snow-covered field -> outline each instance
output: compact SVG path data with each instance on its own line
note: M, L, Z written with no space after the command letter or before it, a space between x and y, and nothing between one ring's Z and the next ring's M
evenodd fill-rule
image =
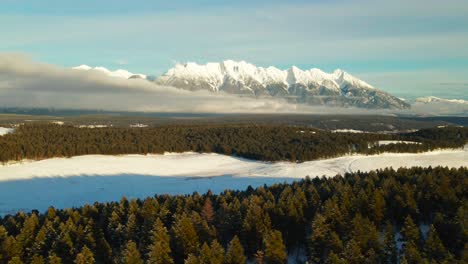
M60 208L79 206L88 203L119 200L123 195L135 198L142 198L156 194L190 194L195 191L200 192L212 191L218 193L226 189L244 189L250 185L254 187L283 182L290 182L308 176L333 176L347 172L371 170L388 167L433 166L439 165L453 167L468 166L468 148L464 150L451 150L417 154L384 154L372 156L357 155L306 162L300 164L285 162L268 163L248 160L216 154L182 153L177 154L171 153L163 155L135 155L113 156L94 155L69 158L58 158L39 161L32 161L0 166L0 214L13 213L19 210L29 210L33 209L44 210L50 205Z
M379 142L378 140L378 145L383 146L381 145L398 144L421 144L420 142L408 141L391 140L380 140Z
M0 136L10 133L11 133L15 130L12 128L11 128L0 127Z

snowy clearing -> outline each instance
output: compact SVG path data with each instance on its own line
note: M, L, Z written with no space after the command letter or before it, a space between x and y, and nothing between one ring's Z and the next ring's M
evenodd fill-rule
M79 125L78 128L107 128L108 126L109 125L104 125L98 124L96 125Z
M102 202L119 200L123 195L129 198L142 198L159 194L190 194L196 191L202 193L208 190L218 193L226 189L244 189L250 185L254 187L297 180L307 176L333 176L359 170L366 171L389 167L434 166L438 165L452 167L468 166L468 148L462 150L438 151L419 154L395 154L389 153L372 156L358 155L299 163L281 162L271 163L254 161L216 154L182 153L170 153L163 155L132 155L114 156L94 155L51 159L40 161L26 161L14 164L0 166L0 215L25 210L37 209L42 211L51 205L58 208L77 206L96 201Z
M379 142L378 140L378 145L380 146L392 144L421 144L423 143L411 141L407 141L391 140L380 140Z
M337 129L335 130L330 131L333 133L368 133L368 132L360 130L350 129Z
M9 133L11 133L15 130L12 128L10 128L0 127L0 136L2 136Z

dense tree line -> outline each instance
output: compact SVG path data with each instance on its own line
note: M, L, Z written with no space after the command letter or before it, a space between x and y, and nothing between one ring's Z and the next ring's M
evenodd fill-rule
M122 198L120 202L97 203L79 208L60 210L49 208L47 212L20 213L0 218L0 263L160 263L169 264L188 263L239 264L248 261L271 264L285 263L288 257L298 263L412 263L468 263L468 205L467 200L468 168L452 169L438 167L434 168L386 169L375 172L347 174L342 177L305 179L291 184L280 184L254 189L249 187L246 191L225 191L218 195L212 193L177 196L162 195L140 200Z
M0 137L0 162L27 159L42 159L54 157L66 157L90 154L138 154L191 151L200 152L213 152L259 160L276 161L280 160L303 161L340 156L350 153L358 153L373 154L385 151L398 152L420 152L440 148L455 148L462 147L468 139L468 128L451 128L429 129L414 133L391 135L368 133L336 133L303 127L296 127L280 125L214 125L194 126L170 125L152 128L81 128L48 124L30 124L20 126L14 133L5 135ZM383 146L376 146L375 141L390 139L415 140L423 144L391 144Z

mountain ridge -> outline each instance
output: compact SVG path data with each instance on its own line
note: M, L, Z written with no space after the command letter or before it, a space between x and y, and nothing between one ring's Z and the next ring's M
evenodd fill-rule
M112 71L102 67L92 67L83 64L72 69L90 71L99 71L109 76L127 79L139 78L148 80L157 84L192 91L205 90L215 93L221 92L257 98L279 98L295 104L322 105L345 107L353 107L373 109L407 109L411 107L407 102L373 86L341 69L337 69L329 74L317 68L303 70L295 66L282 70L272 66L264 68L242 61L226 60L222 62L214 62L203 64L198 64L193 62L179 63L161 75L155 78L142 74L135 74L125 70Z
M384 109L406 109L410 107L408 103L382 90L376 88L362 80L342 70L338 69L331 73L327 73L319 69L315 68L308 70L303 70L293 66L286 70L281 70L275 67L258 67L244 61L237 62L229 60L218 63L209 63L202 65L192 62L177 64L155 80L156 84L171 86L191 91L200 90L206 90L217 93L221 91L233 94L249 95L255 97L278 97L283 98L290 102L313 105L324 105Z

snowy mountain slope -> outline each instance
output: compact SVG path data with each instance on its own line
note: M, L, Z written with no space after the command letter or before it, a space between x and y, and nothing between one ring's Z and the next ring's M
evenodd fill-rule
M107 68L101 67L94 67L94 68L87 65L79 65L81 66L73 67L73 69L87 71L92 70L101 72L109 76L113 77L117 77L127 79L139 78L146 79L147 77L146 75L142 74L135 74L128 71L127 70L119 69L115 71L108 70Z
M210 63L203 65L192 63L178 64L155 80L156 83L193 91L198 90L208 90L214 92L222 91L234 94L242 94L257 97L282 97L293 103L317 104L322 105L348 106L368 108L391 108L402 109L410 107L404 101L376 88L344 71L338 69L331 73L324 72L319 69L302 70L294 66L286 70L281 70L274 67L263 68L243 61L237 62L228 60L220 63Z

